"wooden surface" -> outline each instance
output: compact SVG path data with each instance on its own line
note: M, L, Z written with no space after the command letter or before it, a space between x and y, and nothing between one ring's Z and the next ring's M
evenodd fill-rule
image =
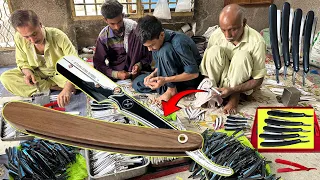
M32 104L20 102L9 102L3 109L3 117L18 129L24 131L49 139L53 139L59 142L82 147L93 149L121 152L136 154L145 154L166 155L171 154L174 156L179 154L183 155L185 151L195 150L201 148L203 139L200 134L190 132L164 129L157 129L112 123L105 122L67 114ZM188 140L186 143L182 144L178 142L178 137L182 133L188 135Z

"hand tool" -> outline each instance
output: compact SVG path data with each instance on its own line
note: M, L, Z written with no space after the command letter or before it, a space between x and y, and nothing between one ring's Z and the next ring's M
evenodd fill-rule
M246 117L233 116L229 115L228 117L227 115L227 119L236 120L251 120L253 119L245 118Z
M269 20L270 38L272 50L273 59L275 64L276 78L277 83L279 83L279 71L281 68L281 64L279 50L278 44L277 29L277 7L275 4L271 4L269 7Z
M299 168L298 169L288 168L281 168L277 169L278 174L279 173L286 172L298 171L302 171L317 170L316 168L309 168L300 164L296 163L286 160L277 158L276 160L275 158L275 162L281 164L289 165L295 167Z
M282 126L280 125L287 126L311 126L311 124L306 124L302 122L297 121L293 121L282 119L275 118L271 117L268 117L270 118L264 120L265 122L266 123L272 125L277 125Z
M170 156L192 156L197 162L211 171L225 176L229 176L233 174L233 170L229 167L222 167L216 165L204 156L200 149L202 145L203 138L199 134L190 132L175 130L176 129L153 128L140 127L99 121L67 114L62 112L31 104L20 102L9 102L3 109L3 117L21 131L43 138L49 139L63 143L92 149L108 151L120 153L143 155ZM23 120L19 113L25 114Z
M310 142L309 140L305 141L303 141L300 139L296 139L292 140L275 140L265 141L260 143L260 146L265 147L273 147L286 146L295 144L300 143L305 143Z
M277 134L271 134L264 132L265 133L261 133L259 136L260 138L272 140L279 140L293 138L305 138L309 136L301 136L298 134L285 134L281 133Z
M300 59L299 52L299 46L300 30L302 15L302 10L298 8L295 12L294 15L293 25L292 34L292 51L293 65L294 73L293 71L292 81L293 85L295 85L296 75L298 73L299 69L299 57Z
M282 47L282 48L284 63L284 79L286 79L287 73L287 68L289 67L290 63L289 43L289 24L290 8L290 4L287 2L286 1L283 5L282 15L281 26Z
M144 106L135 99L122 90L121 86L120 86L115 83L109 78L100 72L95 69L89 64L79 58L75 56L63 56L57 63L56 68L58 72L79 88L93 99L98 102L102 102L106 101L117 105L119 109L124 115L134 119L142 123L143 125L154 128L159 128L172 129L177 130L177 128L168 122L163 118L159 115L150 110L148 107ZM217 168L212 162L207 159L204 162L202 156L192 157L192 158L201 160L201 162L197 162L205 166L209 170L218 173L226 175L230 175L234 172L229 168ZM190 155L199 154L197 153L191 153ZM197 150L201 153L200 149ZM174 156L173 154L168 156Z
M313 115L308 115L304 113L299 113L287 111L281 110L271 110L266 113L271 116L286 117L313 117Z
M313 11L309 11L306 16L306 20L304 28L304 34L303 51L303 71L304 69L303 78L303 86L305 86L305 82L307 74L309 71L309 59L310 47L310 43L312 27L314 19L314 13Z
M282 132L309 132L311 131L304 130L301 128L286 128L277 126L267 125L269 126L265 126L262 128L266 131L273 132L281 133Z
M45 107L46 107L56 110L61 111L65 111L65 108L60 107L56 107L58 106L58 102L56 101L55 101L42 105Z

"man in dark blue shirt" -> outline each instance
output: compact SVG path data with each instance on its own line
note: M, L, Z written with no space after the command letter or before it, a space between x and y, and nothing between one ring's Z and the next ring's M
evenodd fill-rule
M155 90L162 95L156 100L159 102L168 100L178 92L188 89L196 89L202 79L198 69L201 62L201 57L197 48L192 39L185 35L185 34L168 30L164 30L160 21L155 16L146 16L138 19L137 31L138 35L142 41L143 45L147 47L149 51L152 51L152 56L156 63L156 69L150 74L143 74L137 77L133 82L133 87L137 92L149 93Z

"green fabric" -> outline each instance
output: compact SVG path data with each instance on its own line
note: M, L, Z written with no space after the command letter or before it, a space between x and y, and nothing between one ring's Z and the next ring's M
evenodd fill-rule
M164 119L168 121L176 121L177 118L176 113L173 113L167 116L163 116Z
M80 154L77 154L76 157L76 162L72 164L68 165L68 169L67 170L69 176L68 180L79 180L84 179L89 176L88 175L87 171L86 162L85 158Z

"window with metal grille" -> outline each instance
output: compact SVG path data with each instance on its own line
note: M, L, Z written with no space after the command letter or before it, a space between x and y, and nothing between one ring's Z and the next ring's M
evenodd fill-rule
M10 13L8 5L7 0L0 0L0 49L2 50L8 48L14 47L14 35L15 31L12 27L9 21Z
M101 6L104 2L106 0L71 0L71 3L73 11L73 15L74 19L92 19L101 18L100 16ZM152 13L155 8L158 1L159 0L117 0L124 5L124 13L130 15L130 17L134 18L138 18L144 16L144 15ZM178 0L168 0L169 8L170 8L172 12L172 16L192 16L194 12L188 12L176 13L174 12L177 4ZM192 4L195 2L192 0Z

